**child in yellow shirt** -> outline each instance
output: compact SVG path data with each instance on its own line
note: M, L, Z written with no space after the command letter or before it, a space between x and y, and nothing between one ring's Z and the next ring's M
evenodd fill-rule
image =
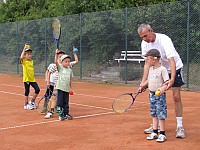
M34 72L34 64L32 58L32 51L29 46L30 45L25 44L25 45L20 57L20 61L22 65L23 71L23 79L25 90L25 98L24 109L28 109L33 110L31 109L36 109L36 107L35 100L40 91L40 89L35 79ZM30 91L30 86L32 86L34 88L35 92L33 96L31 101L29 102L28 103L28 98Z

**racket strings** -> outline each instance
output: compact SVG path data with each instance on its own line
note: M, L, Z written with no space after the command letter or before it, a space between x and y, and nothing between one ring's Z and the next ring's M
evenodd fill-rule
M55 20L52 25L53 29L53 33L56 39L58 39L60 35L60 21L59 20Z
M132 97L130 96L132 95L124 95L117 97L114 102L113 105L114 112L115 111L119 113L122 113L126 111L127 111L127 110L131 105L133 101Z

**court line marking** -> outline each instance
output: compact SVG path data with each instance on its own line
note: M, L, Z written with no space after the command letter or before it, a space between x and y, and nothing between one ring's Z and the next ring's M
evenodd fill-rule
M108 99L114 100L115 98L108 97L100 96L96 96L92 95L82 94L74 93L74 94L82 96L92 97L95 98ZM138 101L134 101L134 103L147 104L148 104L150 103Z
M23 86L10 85L6 84L0 84L0 85L5 86L12 87L23 88Z
M32 126L43 124L51 123L61 121L57 119L58 120L44 121L35 123L20 125L12 126L1 128L0 127L0 131L4 130L13 129ZM101 113L97 114L93 114L82 116L78 116L73 118L78 119L92 117L104 115L116 113L112 111L112 112ZM87 105L75 103L69 103L71 104L87 107L102 109L107 110L112 110L112 109L101 107ZM111 99L113 100L114 98L99 96L90 95L82 94L76 94L78 95L91 97L100 98L104 98ZM0 91L2 93L15 95L24 96L23 94L14 93L5 91ZM15 86L13 87L17 87L19 86ZM42 97L38 97L36 98L40 98ZM129 109L132 110L134 109ZM145 104L147 104L146 102Z
M81 104L70 102L70 104L74 104L74 105L87 107L101 109L107 110L111 110L113 109L101 107L97 106L93 106L89 105Z
M33 123L20 125L12 126L1 128L0 127L0 131L5 130L20 128L25 127L34 126L44 124L56 122L61 121L57 119L57 120L44 121L40 122ZM103 113L95 114L91 114L83 116L79 116L73 118L75 119L78 119L92 117L104 115L116 113L114 111L110 112L111 111ZM96 108L104 109L109 110L113 110L111 109L100 107L87 105L74 103L69 103L72 104L82 106ZM10 92L0 91L0 92L8 94L23 96L25 95L22 94L12 93ZM138 108L134 108L132 109L131 109L128 111L133 110L134 110Z
M1 128L0 127L0 131L5 130L13 129L26 127L39 125L44 124L58 122L59 122L61 121L57 119L57 120L44 121L40 122L33 123L20 125L12 126ZM93 114L81 116L74 117L74 119L88 118L91 117L100 116L110 114L116 113L114 112L104 112L106 113Z
M52 123L56 122L60 122L61 121L57 119L55 120L45 121L33 123L20 125L6 127L0 128L0 131L12 129L14 129L33 126L44 124ZM108 112L101 113L95 114L91 114L87 115L79 116L74 117L74 119L79 119L92 117L106 115L111 114L115 114L122 115L119 113L117 113L113 111L111 113L110 111ZM140 108L132 108L134 109L130 109L129 111L136 110Z
M107 110L111 110L113 109L103 107L95 106L88 105L82 104L80 104L71 102L69 103L74 105L87 107L100 109ZM23 94L13 93L12 92L0 91L0 93L9 94L13 95L24 96ZM40 99L42 97L37 97L37 99Z
M74 92L75 95L84 96L96 98L107 99L114 100L115 98L108 97L104 96L99 96L84 94ZM7 85L5 84L0 84L1 85L5 86L18 87L23 88L23 86ZM150 103L138 101L133 102L135 103L144 104L148 104ZM45 89L40 89L43 90L47 90ZM38 97L37 96L37 98L38 98Z

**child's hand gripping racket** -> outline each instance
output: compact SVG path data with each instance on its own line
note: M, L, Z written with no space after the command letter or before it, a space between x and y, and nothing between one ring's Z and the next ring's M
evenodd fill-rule
M52 104L53 106L53 101L50 101L50 99L51 95L55 96L49 87L46 87L46 91L45 95L43 95L39 101L38 100L37 107L38 113L42 114L46 114L49 110L50 111Z
M56 42L56 46L58 50L59 48L59 43L61 32L61 25L59 20L57 19L55 19L52 23L53 32L53 36Z
M123 113L129 110L132 106L137 96L141 93L145 91L147 87L144 87L142 90L135 93L125 93L120 95L115 98L112 104L112 106L113 110L117 113Z

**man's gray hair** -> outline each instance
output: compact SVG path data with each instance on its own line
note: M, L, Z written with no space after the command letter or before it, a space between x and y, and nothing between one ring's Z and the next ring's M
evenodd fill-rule
M151 26L149 24L145 23L141 24L138 28L138 33L140 34L145 27L147 30L152 30Z

